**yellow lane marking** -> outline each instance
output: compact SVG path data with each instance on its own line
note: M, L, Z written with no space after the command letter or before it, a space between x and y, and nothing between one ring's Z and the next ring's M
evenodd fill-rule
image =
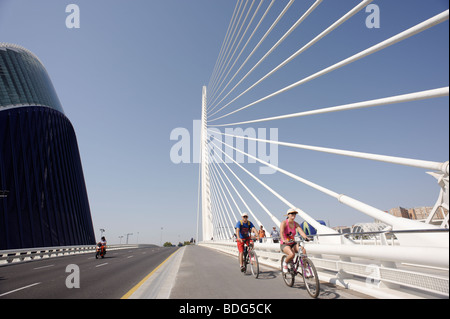
M122 295L121 299L127 299L141 286L157 271L160 267L176 253L180 249L178 249L174 252L159 265L151 272L137 284L129 291L123 296Z

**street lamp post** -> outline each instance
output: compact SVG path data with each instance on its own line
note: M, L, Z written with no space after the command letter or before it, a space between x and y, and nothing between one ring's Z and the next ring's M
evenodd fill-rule
M128 244L128 237L131 235L133 235L133 233L128 233L127 232L126 237L127 235L126 244Z

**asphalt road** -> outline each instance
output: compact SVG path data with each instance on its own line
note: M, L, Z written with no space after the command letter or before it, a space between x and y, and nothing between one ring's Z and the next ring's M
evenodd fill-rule
M165 298L178 302L197 299L222 300L272 300L311 299L299 277L293 288L287 287L282 280L280 270L260 265L260 275L258 279L240 272L237 256L228 255L202 246L188 246L183 248L182 256L168 258L179 248L163 248L154 246L108 251L104 259L95 259L94 253L51 258L28 262L0 266L0 299L118 299L123 297L136 286L140 286L144 278L151 273L151 280L142 285L138 298L156 298L158 291L170 287L170 293ZM319 299L358 299L370 297L322 282ZM177 312L180 308L178 304L170 304ZM158 285L158 281L168 281L170 284ZM151 294L144 289L158 290ZM166 259L170 261L162 264Z
M260 274L257 280L251 274L241 274L237 257L200 246L187 246L180 265L174 286L171 291L170 298L177 299L230 299L248 300L271 299L311 299L300 277L296 278L293 288L286 286L281 276L281 271L264 265L260 265ZM373 298L354 291L347 290L321 281L321 290L318 299L360 299Z
M178 248L163 248L155 246L148 246L131 249L108 251L104 259L95 259L94 253L44 259L36 261L0 266L0 299L119 299L124 295L173 253Z

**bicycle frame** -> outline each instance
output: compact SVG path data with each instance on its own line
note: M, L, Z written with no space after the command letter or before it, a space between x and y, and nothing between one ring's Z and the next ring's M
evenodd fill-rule
M284 273L282 268L283 279L288 286L292 287L294 283L296 275L301 275L305 284L307 290L311 297L317 298L320 292L320 285L316 270L314 265L310 259L305 255L303 254L303 250L299 249L295 256L293 260L292 267L287 273ZM291 275L290 279L286 277L288 273ZM284 263L285 256L282 258ZM283 269L283 263L282 266Z
M243 259L243 263L246 271L247 265L250 264L251 266L252 272L256 279L259 275L259 266L256 253L254 250L253 244L248 245L247 243L244 243ZM253 268L256 267L256 269Z
M304 266L303 258L307 256L303 254L301 245L303 244L299 243L299 248L297 253L296 254L295 261L294 266L295 264L294 270L295 268L295 274L298 274L303 275L303 272L305 269L305 264ZM308 269L311 273L311 268L309 264L308 265ZM302 271L302 272L300 272L298 271L299 267Z

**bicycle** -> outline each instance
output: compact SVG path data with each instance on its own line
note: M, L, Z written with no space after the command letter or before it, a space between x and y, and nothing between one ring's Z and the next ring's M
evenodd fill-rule
M257 255L252 246L248 246L246 242L244 245L243 260L244 271L243 273L245 274L247 270L247 265L250 265L250 268L253 276L257 279L259 275L259 265Z
M292 287L295 281L295 275L301 275L308 293L311 297L316 298L318 297L320 290L320 285L319 280L316 269L313 263L307 256L302 253L301 246L299 251L294 258L294 262L291 264L290 268L288 264L288 271L283 273L283 264L287 256L285 254L281 260L281 266L283 279L287 286Z

